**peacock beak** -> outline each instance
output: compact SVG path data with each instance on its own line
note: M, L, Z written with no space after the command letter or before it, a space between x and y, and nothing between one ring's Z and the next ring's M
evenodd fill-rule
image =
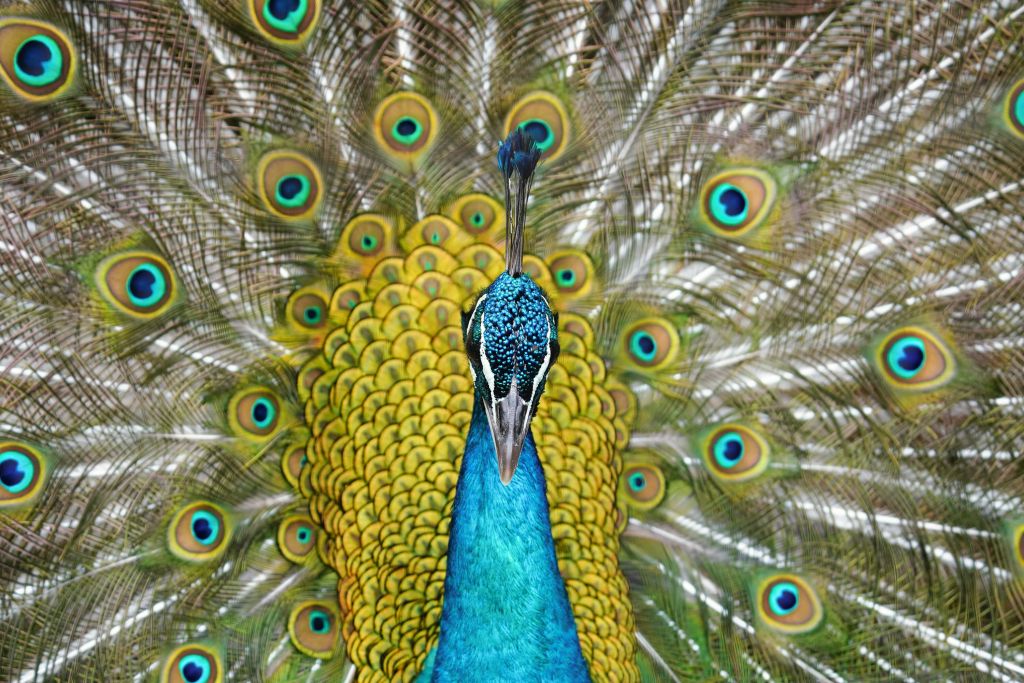
M503 484L508 485L515 472L526 436L529 430L531 405L520 396L514 379L508 395L492 403L484 403L494 443L500 478Z

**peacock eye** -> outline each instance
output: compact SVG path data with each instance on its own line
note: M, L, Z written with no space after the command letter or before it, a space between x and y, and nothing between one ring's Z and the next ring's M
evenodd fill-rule
M319 329L326 325L327 302L320 295L312 293L304 293L294 297L290 307L291 318L302 327L312 329Z
M679 352L679 337L674 327L664 320L655 318L650 318L638 322L627 329L623 338L624 350L627 358L633 363L645 369L656 369L664 367L674 361Z
M76 59L67 37L51 25L27 19L0 19L0 74L18 95L33 101L51 100L66 91L71 82L76 64Z
M534 140L537 148L544 152L551 148L556 140L555 134L549 123L542 119L534 118L525 121L519 125L520 129Z
M21 81L27 85L35 87L45 87L55 82L61 77L64 62L59 45L49 36L42 34L37 34L22 42L16 50L14 61L16 74Z
M316 546L316 533L312 520L306 516L293 516L282 521L278 530L278 544L282 553L286 558L295 563L301 563L310 557Z
M759 613L764 623L774 630L789 634L805 633L817 627L821 622L824 615L821 604L816 594L809 584L798 576L787 574L780 574L765 580L759 585L757 601Z
M955 373L955 360L945 343L938 337L921 328L915 327L899 328L885 338L879 348L879 356L876 361L883 371L883 375L887 382L904 389L924 390L933 389L949 381Z
M241 436L253 437L260 439L270 436L277 429L280 418L281 407L279 399L271 391L264 389L253 389L240 392L234 396L229 404L229 421L234 431Z
M594 266L588 255L581 252L572 251L554 254L548 262L548 266L558 293L564 296L583 296L591 291L594 277Z
M405 162L414 163L427 152L437 136L438 128L438 120L434 109L427 99L415 93L401 92L392 95L384 99L376 109L374 132L378 143L385 152L394 159Z
M410 116L402 116L396 120L391 130L392 138L401 145L410 146L416 143L421 137L424 131L424 127L417 118Z
M514 105L507 116L505 124L506 136L518 128L531 137L542 154L540 159L555 160L564 152L569 140L569 121L564 105L551 93L538 91L527 95Z
M320 0L249 0L250 15L258 31L267 39L276 44L284 46L296 45L306 40L315 28L319 18L320 8Z
M628 505L643 510L653 509L663 500L665 493L665 480L660 468L653 465L643 464L627 465L621 477L623 483L620 487L620 491Z
M161 676L161 683L219 683L223 680L220 658L214 650L201 645L187 645L177 649L169 656Z
M183 657L178 667L183 679L189 683L206 683L210 680L210 676L212 667L206 657L194 654Z
M481 194L472 194L464 196L457 200L448 212L469 234L478 235L489 230L503 220L503 211L500 205L491 197Z
M0 445L0 508L27 503L40 492L45 477L45 462L38 452L24 444L8 442Z
M349 311L355 308L361 300L359 292L349 286L338 288L332 298L333 306L334 310L341 311Z
M756 169L740 169L717 174L704 185L701 191L700 205L702 216L717 233L734 237L745 234L762 224L774 207L777 191L774 179L768 174Z
M321 199L323 183L319 169L309 158L296 152L286 151L274 151L266 154L261 158L257 166L257 184L261 200L268 211L279 218L287 220L306 220L314 215Z
M705 463L711 473L718 479L725 482L737 482L749 480L764 472L768 465L770 449L766 440L754 431L738 424L727 424L712 431L706 440L703 448Z
M420 233L422 239L425 244L437 246L445 243L449 238L451 234L451 230L448 226L448 220L436 217L426 222L421 228Z
M310 611L308 618L309 627L311 632L321 635L329 632L331 628L331 616L324 611L315 609Z
M153 318L168 310L175 298L176 284L169 266L163 259L152 253L139 251L116 254L101 261L97 269L96 280L100 292L104 299L121 313L136 318Z
M1010 129L1019 137L1024 138L1024 79L1016 83L1012 88L1006 100L1006 107L1005 116L1010 126Z
M337 619L334 609L325 603L315 602L307 602L299 605L293 610L289 619L289 631L293 644L301 651L310 656L320 658L330 658L333 654L338 636Z
M349 252L358 257L371 257L380 253L384 246L386 237L388 233L386 224L381 220L373 216L363 216L355 219L348 224L343 231L341 239L347 244Z
M182 559L194 561L206 561L217 557L226 549L229 530L224 513L215 505L205 502L196 502L185 507L177 513L169 529L169 546L173 554Z

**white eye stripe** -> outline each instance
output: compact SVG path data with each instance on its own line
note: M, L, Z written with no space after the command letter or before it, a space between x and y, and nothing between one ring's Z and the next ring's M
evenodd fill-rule
M477 301L473 309L470 317L467 324L467 330L472 329L474 320L481 305L487 297L487 294L483 294Z
M484 329L484 320L481 316L480 325L480 360L484 376L491 394L492 407L496 404L495 393L495 379L492 367L487 356ZM487 294L483 294L478 300L472 312L469 320L467 329L471 329L481 305L487 299ZM471 365L471 370L475 383L476 378L476 374Z
M531 401L537 400L537 394L538 388L546 373L551 359L551 344L550 340L551 328L551 319L549 315L546 321L547 323L546 348L545 356L541 366L535 376L533 382L533 389L531 395Z

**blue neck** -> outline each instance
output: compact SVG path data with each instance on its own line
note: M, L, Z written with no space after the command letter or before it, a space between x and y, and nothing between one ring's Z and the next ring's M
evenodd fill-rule
M500 482L493 442L482 405L476 402L458 482L450 531L440 636L431 681L437 683L453 681L564 682L589 681L564 583L557 567L543 474L532 435L528 435L514 476L507 487Z

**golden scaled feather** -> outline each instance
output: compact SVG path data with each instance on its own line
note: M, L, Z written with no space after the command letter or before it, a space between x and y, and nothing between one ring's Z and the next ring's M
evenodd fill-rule
M0 3L0 680L18 681L414 680L437 636L450 508L471 398L458 312L501 268L503 214L493 156L496 141L520 125L545 152L529 210L527 271L547 289L560 316L561 353L533 428L547 477L555 544L593 680L1012 681L1024 679L1024 478L1020 466L1024 307L1024 7L1015 2L708 0L625 3L262 0L153 2L41 0Z

